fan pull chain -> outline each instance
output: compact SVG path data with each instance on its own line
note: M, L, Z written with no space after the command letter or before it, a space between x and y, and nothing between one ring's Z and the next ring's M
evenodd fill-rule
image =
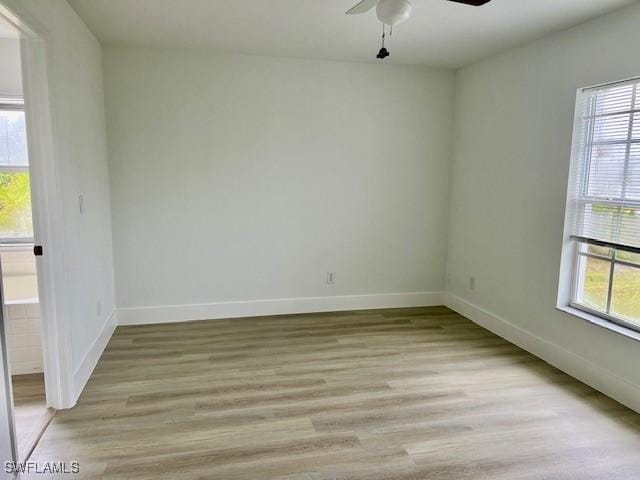
M382 47L376 57L378 59L383 59L389 56L389 52L385 47L386 32L385 25L383 22L382 29Z

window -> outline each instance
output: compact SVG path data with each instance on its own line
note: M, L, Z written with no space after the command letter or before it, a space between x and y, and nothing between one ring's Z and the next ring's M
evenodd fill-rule
M583 90L578 96L571 179L569 190L569 232L575 254L571 306L640 331L640 79L635 80Z
M4 244L25 243L31 242L33 237L31 206L30 181L29 177L25 117L22 101L13 99L6 99L0 98L0 243Z

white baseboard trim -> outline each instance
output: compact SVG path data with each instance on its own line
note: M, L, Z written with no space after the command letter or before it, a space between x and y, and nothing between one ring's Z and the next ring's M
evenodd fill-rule
M173 305L125 308L118 309L118 325L126 325L170 323L187 321L277 315L388 308L397 308L442 305L444 297L442 292L416 292L412 293L403 293L294 298L223 302L200 304Z
M100 333L91 346L80 365L76 370L74 374L74 385L75 393L74 404L78 399L105 349L117 325L117 312L115 308L107 319Z
M640 411L640 386L633 383L577 354L538 336L453 294L445 293L445 305L460 314L501 337L531 353L557 368L639 413Z
M43 365L41 360L32 361L20 362L14 361L10 363L11 369L11 375L23 375L39 373L43 373Z

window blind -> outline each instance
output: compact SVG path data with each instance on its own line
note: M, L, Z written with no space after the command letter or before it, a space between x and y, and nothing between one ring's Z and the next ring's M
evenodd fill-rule
M23 104L21 100L9 99L0 97L0 169L15 167L17 168L26 169L28 165L27 147L27 143L25 121L25 115L23 109Z
M578 98L573 167L575 171L569 193L573 202L572 238L590 243L636 252L640 252L640 78L636 80L583 90Z

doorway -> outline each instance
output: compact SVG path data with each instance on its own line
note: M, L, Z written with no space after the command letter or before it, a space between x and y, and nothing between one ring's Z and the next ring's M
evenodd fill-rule
M0 263L2 274L4 322L5 326L5 346L7 350L8 370L12 384L16 455L18 460L26 462L55 411L47 406L45 389L42 334L36 262L34 255L34 236L26 120L23 99L19 36L17 31L0 18Z

